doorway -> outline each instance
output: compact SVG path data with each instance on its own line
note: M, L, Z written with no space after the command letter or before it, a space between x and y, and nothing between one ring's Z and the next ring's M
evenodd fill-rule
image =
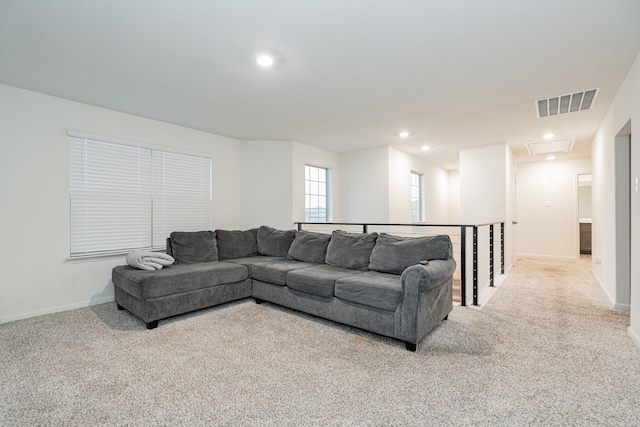
M591 256L592 250L592 174L578 174L578 207L579 229L579 250L580 256Z

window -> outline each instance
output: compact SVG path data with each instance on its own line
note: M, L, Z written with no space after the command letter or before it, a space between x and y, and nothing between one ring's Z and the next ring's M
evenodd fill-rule
M410 200L411 221L414 222L423 221L422 206L422 175L415 172L411 172Z
M328 169L309 165L305 165L305 222L327 222L328 204L328 195L327 186Z
M210 230L212 226L212 162L211 158L188 155L164 151L152 150L153 200L153 247L162 247L172 231L191 231Z
M171 231L186 231L209 230L212 224L211 189L212 162L210 158L187 155L77 136L70 135L70 253L72 257L97 254L126 252L135 249L165 248L166 240Z

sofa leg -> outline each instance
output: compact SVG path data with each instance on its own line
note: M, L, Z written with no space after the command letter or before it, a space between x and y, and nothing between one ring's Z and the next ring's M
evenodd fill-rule
M119 304L117 304L117 309L120 310L125 310L124 307Z
M150 322L146 323L147 330L148 329L154 329L158 327L158 320L157 320Z
M261 304L265 301L259 298L254 298L257 305L258 304Z
M417 350L417 344L408 342L409 341L405 341L405 344L406 350L414 352Z

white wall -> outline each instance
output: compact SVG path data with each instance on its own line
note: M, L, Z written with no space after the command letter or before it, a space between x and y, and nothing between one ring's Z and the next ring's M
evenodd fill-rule
M592 209L592 268L595 275L599 280L613 304L616 300L616 245L615 232L616 228L615 213L615 162L614 141L616 132L614 120L610 117L612 115L611 110L601 126L592 144L592 198L593 202Z
M448 218L447 222L451 224L461 224L460 211L460 174L459 170L449 170L448 173L448 214L449 218Z
M280 229L294 229L294 222L303 222L305 218L305 165L309 164L329 169L329 195L331 202L329 207L333 222L339 222L340 214L340 157L337 153L297 142L285 141L241 141L241 196L241 228L246 229L266 225Z
M340 156L340 168L342 172L341 191L341 216L343 222L354 222L387 223L389 218L389 146L344 153Z
M113 300L113 287L110 280L112 267L124 263L124 256L81 261L69 261L68 135L67 128L176 151L208 156L213 159L213 228L244 229L264 224L283 229L293 228L293 221L304 221L304 164L309 163L331 169L334 220L340 220L340 156L335 153L295 142L283 141L239 141L208 133L6 86L0 84L0 142L3 146L0 161L0 231L3 277L0 286L0 323L47 313L106 302Z
M410 173L414 171L423 175L423 195L425 203L425 223L447 223L449 219L449 188L447 171L426 161L389 146L375 148L345 153L341 154L341 167L342 217L344 222L395 223L410 223Z
M449 192L447 171L428 162L389 146L389 223L411 223L410 200L410 175L412 171L422 175L423 195L424 222L434 224L448 223L448 202Z
M592 215L592 191L590 183L586 185L580 185L578 189L579 213L579 217L585 219L591 219Z
M507 148L506 143L482 147L460 150L460 198L461 222L465 224L476 224L505 221L507 208L507 173L506 169L507 159Z
M505 258L504 263L506 273L516 263L517 255L517 202L517 166L515 157L510 147L506 146L506 207L505 230L505 250L504 254Z
M0 285L0 322L8 321L113 300L113 290L110 280L112 267L125 262L123 257L84 262L70 262L65 259L69 256L68 143L67 128L144 143L184 152L206 155L213 158L213 219L215 228L238 227L240 218L239 145L235 140L194 130L6 86L0 85L0 235L0 259L2 263L2 277Z
M578 194L578 174L591 173L591 160L586 158L549 160L522 163L518 164L517 179L518 255L524 256L578 259L579 255Z
M293 185L288 188L292 191L292 209L291 213L293 222L303 222L305 219L305 190L304 186L305 176L305 165L308 164L329 169L329 194L331 201L329 208L330 212L329 222L342 222L341 215L341 166L340 155L334 152L297 142L292 142L292 158L291 169Z
M240 171L241 193L240 225L242 229L247 229L267 225L279 229L293 229L293 195L292 191L293 179L292 167L293 157L293 143L288 141L240 141L241 166Z
M640 134L632 131L633 127L640 125L640 55L635 61L614 99L605 119L600 126L592 145L593 173L593 184L592 188L593 206L592 214L593 222L592 228L593 248L592 256L594 261L593 268L594 273L613 302L619 305L621 296L624 292L619 288L618 278L619 274L616 270L617 258L621 249L617 243L616 228L617 209L619 205L616 201L616 166L615 162L616 136L623 134L626 127L631 120L631 171L630 176L631 195L631 256L630 323L629 333L640 347L640 263L637 258L640 253L640 196L635 187L635 181L640 175ZM596 264L595 260L600 260L600 264Z

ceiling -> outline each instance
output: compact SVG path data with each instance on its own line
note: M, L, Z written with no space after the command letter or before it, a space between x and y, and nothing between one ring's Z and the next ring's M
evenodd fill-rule
M531 1L495 0L325 0L321 1L301 0L93 0L0 0L0 83L244 140L291 140L340 152L390 145L446 168L457 168L459 149L508 142L520 160L530 158L524 143L541 139L546 132L575 139L571 156L590 155L591 142L613 98L640 49L640 0L543 0ZM599 92L591 110L541 118L536 115L536 100L598 88ZM256 66L252 58L263 49L276 56L276 64L269 71ZM404 140L396 134L405 129L413 134ZM432 148L425 153L419 149L425 144Z

